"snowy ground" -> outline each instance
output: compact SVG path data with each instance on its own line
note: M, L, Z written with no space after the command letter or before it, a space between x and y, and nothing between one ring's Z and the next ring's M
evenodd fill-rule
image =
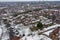
M51 28L56 28L60 26L60 24L56 24L56 25L51 26L47 28L45 28L42 30L33 31L33 32L28 28L30 27L25 28L21 27L20 28L19 30L20 34L16 36L22 35L21 36L24 34L26 35L24 36L19 40L53 40L48 37L44 35L38 35L39 32L43 32L50 29L53 29L42 34L50 35L48 34L54 30L54 29ZM2 31L1 27L3 28L3 33L4 33L2 37L2 40L6 40L9 39L9 34L5 31L7 31L6 28L5 29L3 24L2 26L0 24L0 36L1 38ZM17 26L16 29L18 29Z
M25 32L25 36L20 39L21 40L53 40L48 37L43 35L38 35L38 31L33 32L29 31L28 27L25 31L24 29ZM51 26L45 29L42 30L45 31L51 29L53 29L42 34L50 35L48 34L54 30L54 29L51 28L56 28L60 26L60 24L56 24L56 25ZM28 36L28 34L29 34L32 33L32 35Z
M32 36L25 36L19 40L51 40L51 39L43 35L33 35L35 36L30 35Z

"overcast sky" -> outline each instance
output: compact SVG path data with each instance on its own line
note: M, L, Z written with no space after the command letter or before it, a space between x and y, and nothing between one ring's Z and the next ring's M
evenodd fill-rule
M14 1L12 2L17 1L60 1L58 0L0 0L0 2L5 2L5 1L9 2Z

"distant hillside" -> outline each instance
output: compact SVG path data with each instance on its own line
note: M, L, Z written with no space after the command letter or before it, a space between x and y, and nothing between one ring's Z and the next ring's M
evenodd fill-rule
M9 6L14 5L15 6L16 4L16 6L21 5L19 6L26 4L34 5L41 4L45 4L56 5L54 4L59 5L60 5L60 1L42 1L38 2L34 1L32 2L0 2L0 6ZM18 4L19 5L17 5L17 4Z

